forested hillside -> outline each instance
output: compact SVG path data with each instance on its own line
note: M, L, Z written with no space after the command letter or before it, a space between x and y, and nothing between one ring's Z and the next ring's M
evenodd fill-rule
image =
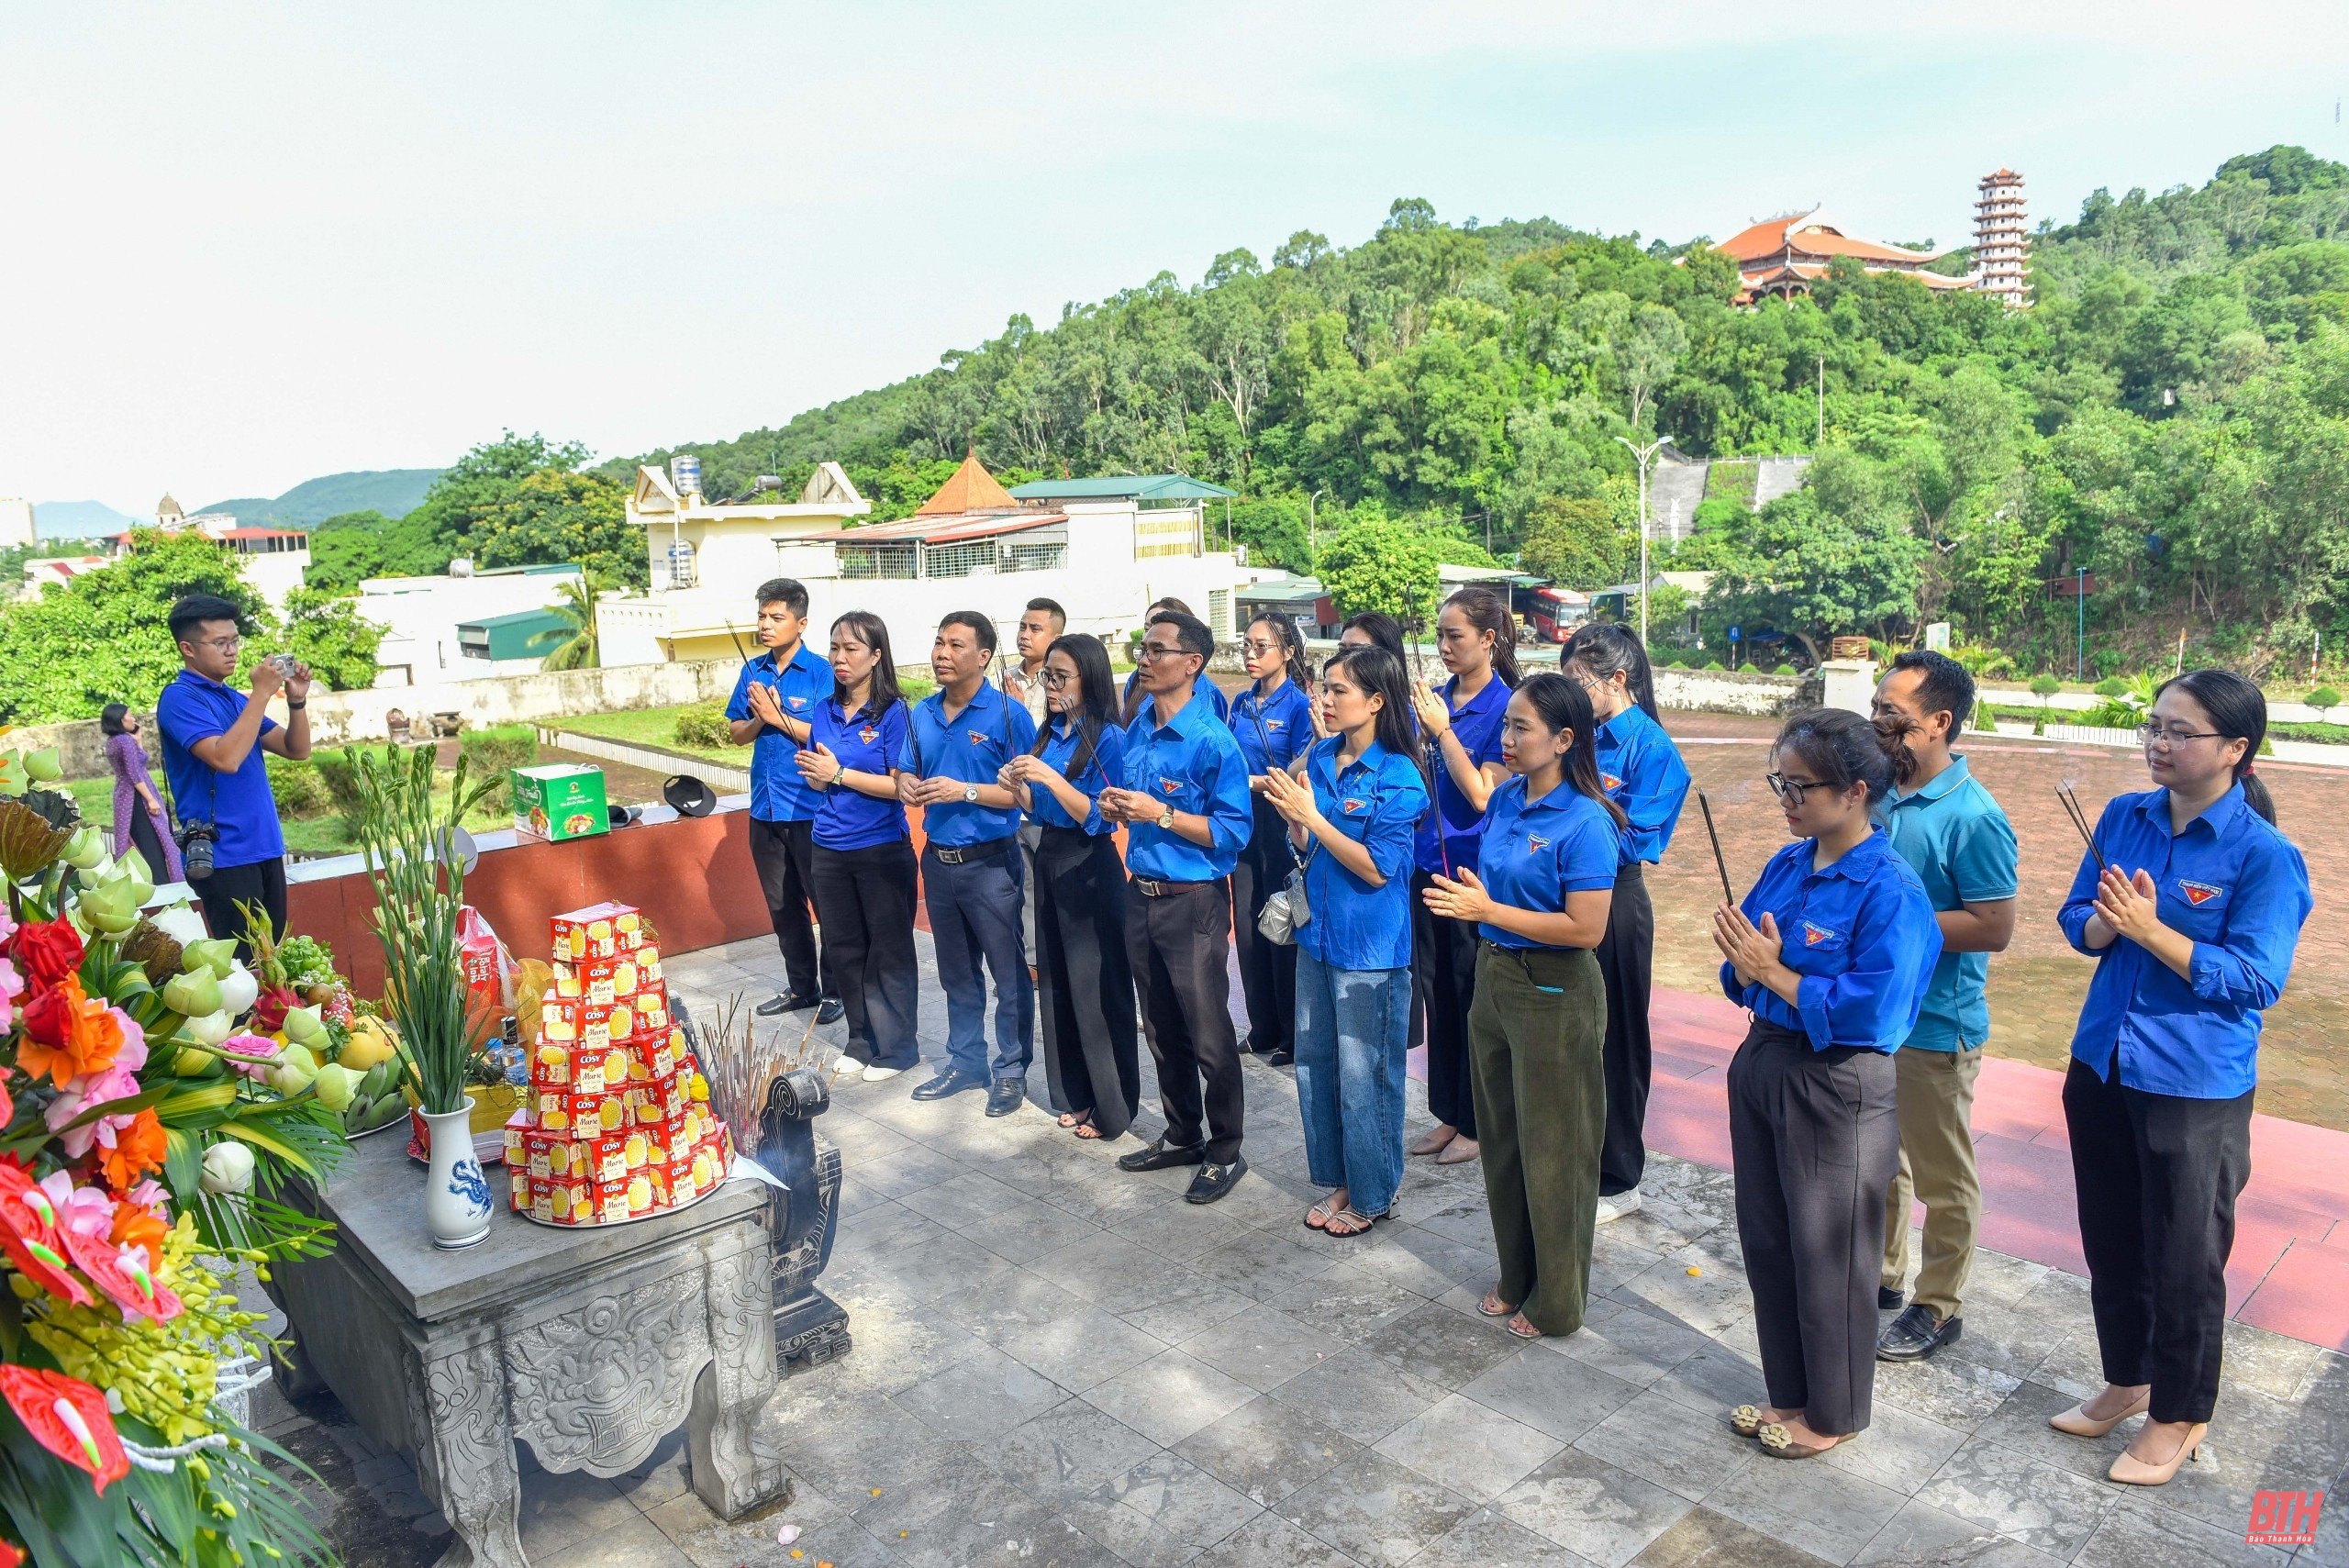
M1634 514L1624 435L1666 434L1692 454L1817 453L1809 485L1753 517L1729 501L1709 502L1674 564L1721 571L1710 613L1814 637L1855 628L1899 640L1937 617L2031 665L2070 665L2074 606L2048 584L2091 573L2090 656L2110 672L2141 667L2185 629L2199 652L2259 669L2349 636L2349 169L2284 146L2230 161L2199 188L2092 195L2076 222L2042 232L2036 246L2036 307L2015 314L1973 293L1931 295L1910 280L1837 275L1805 301L1736 308L1732 269L1701 242L1679 248L1576 232L1547 220L1455 228L1421 201L1399 200L1376 235L1352 249L1301 231L1264 260L1234 250L1189 287L1168 273L1041 328L1025 317L926 373L728 441L695 445L713 495L837 458L888 516L909 510L967 446L997 468L1043 473L1182 470L1241 490L1234 523L1261 558L1304 565L1308 496L1323 531L1368 513L1406 520L1419 535L1481 542L1571 579L1599 582L1622 572ZM666 450L607 465L616 479Z

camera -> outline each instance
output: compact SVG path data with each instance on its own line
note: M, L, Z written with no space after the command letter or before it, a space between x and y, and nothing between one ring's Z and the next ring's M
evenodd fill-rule
M176 840L183 852L184 875L191 881L207 878L213 873L216 845L218 836L217 828L212 822L182 822L175 835Z
M265 662L273 667L282 677L291 680L295 672L297 662L293 654L282 652L268 656Z

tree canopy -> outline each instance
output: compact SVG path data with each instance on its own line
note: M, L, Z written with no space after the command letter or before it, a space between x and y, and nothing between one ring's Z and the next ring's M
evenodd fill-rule
M729 440L694 444L711 495L738 494L764 473L796 486L818 460L840 460L885 518L908 512L965 449L1018 476L1182 471L1239 489L1232 529L1260 562L1310 568L1309 517L1324 546L1365 506L1407 531L1482 539L1587 589L1626 570L1599 515L1636 543L1631 456L1615 437L1664 435L1698 456L1814 454L1810 489L1759 514L1709 500L1693 538L1656 552L1655 565L1720 570L1720 606L1802 639L1864 629L1896 640L1943 617L2030 668L2069 662L2074 609L2049 584L2089 573L2092 657L2115 668L2143 666L2186 628L2198 654L2257 669L2349 636L2349 170L2295 147L2231 158L2202 186L2089 196L2074 223L2043 227L2033 244L2033 309L1840 264L1804 298L1737 306L1734 266L1703 241L1681 247L1576 231L1550 220L1447 224L1425 200L1398 199L1375 234L1350 249L1301 230L1263 261L1243 249L1219 254L1195 284L1166 274L1041 325L1026 316L925 373ZM435 513L486 550L510 512L534 539L595 539L592 502L553 481L485 506L475 487L522 480L484 457L444 476ZM581 474L576 450L508 439L532 474ZM665 449L592 471L616 485Z

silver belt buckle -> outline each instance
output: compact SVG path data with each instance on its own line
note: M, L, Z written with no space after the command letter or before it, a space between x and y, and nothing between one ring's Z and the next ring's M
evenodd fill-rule
M1146 896L1156 898L1163 895L1163 884L1154 879L1136 878L1137 884Z
M963 863L963 851L956 849L941 847L938 851L941 863L949 865L959 865Z

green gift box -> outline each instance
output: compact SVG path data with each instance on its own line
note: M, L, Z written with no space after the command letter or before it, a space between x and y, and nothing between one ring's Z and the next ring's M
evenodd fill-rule
M592 764L551 764L510 770L514 828L519 834L552 843L607 833L610 828L604 770Z

